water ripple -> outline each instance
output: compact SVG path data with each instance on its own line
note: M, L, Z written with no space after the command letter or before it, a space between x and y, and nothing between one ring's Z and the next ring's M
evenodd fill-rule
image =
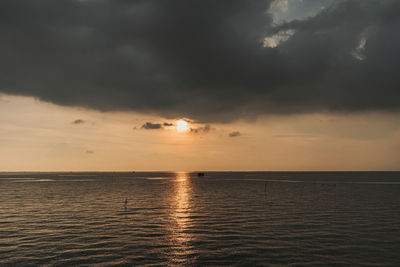
M399 173L230 173L209 173L200 179L196 174L184 173L36 173L0 174L0 265L12 266L49 265L53 266L82 265L120 266L125 265L156 266L196 266L209 265L238 266L327 265L400 266L400 235L395 234L400 231L400 214Z

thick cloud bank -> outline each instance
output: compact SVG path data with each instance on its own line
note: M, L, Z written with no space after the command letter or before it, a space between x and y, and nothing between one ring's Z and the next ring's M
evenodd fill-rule
M400 60L400 0L351 0L337 1L310 17L284 22L276 23L270 9L271 3L288 1L208 0L159 0L68 0L0 0L0 92L33 96L62 105L82 106L102 110L130 110L153 113L168 117L186 117L203 121L227 121L241 117L250 117L262 114L295 113L330 111L399 110Z

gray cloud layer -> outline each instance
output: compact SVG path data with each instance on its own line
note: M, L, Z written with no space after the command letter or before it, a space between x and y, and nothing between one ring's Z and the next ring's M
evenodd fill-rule
M187 117L205 122L226 121L241 117L250 117L262 114L296 113L328 111L399 110L400 105L399 97L400 39L398 32L400 28L400 0L351 0L339 1L312 17L275 25L268 9L272 1L222 0L173 0L167 1L145 0L79 0L5 0L0 2L0 91L13 94L31 95L58 104L80 106L104 110L130 110L153 113L168 117ZM263 38L281 36L288 32L292 35L276 47L263 47Z

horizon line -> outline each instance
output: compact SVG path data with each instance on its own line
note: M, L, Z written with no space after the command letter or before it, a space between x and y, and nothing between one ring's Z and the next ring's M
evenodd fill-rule
M3 173L152 173L156 172L173 173L178 173L183 172L187 173L206 172L400 172L400 168L399 170L189 170L191 171L185 170L116 170L118 171L112 170L27 170L29 171L21 170L0 170L0 174Z

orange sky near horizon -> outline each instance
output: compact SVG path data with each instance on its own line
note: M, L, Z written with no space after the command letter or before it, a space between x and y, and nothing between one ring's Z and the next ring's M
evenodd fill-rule
M188 131L176 131L176 121L181 118L169 119L130 112L101 112L79 108L63 107L37 100L31 97L0 95L0 171L161 171L230 170L234 171L319 170L400 170L400 115L392 113L322 114L311 114L287 116L264 116L252 121L241 120L225 124L214 123L210 124L188 122ZM158 124L169 123L159 129L145 129L141 126L147 122Z

